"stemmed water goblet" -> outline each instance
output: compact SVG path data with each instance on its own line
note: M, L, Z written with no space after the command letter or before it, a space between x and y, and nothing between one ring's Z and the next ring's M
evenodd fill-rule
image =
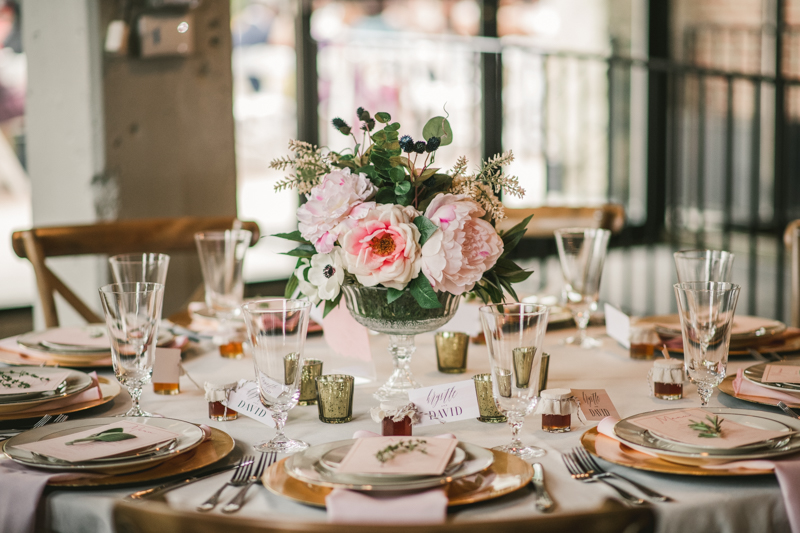
M710 282L730 282L732 268L735 256L731 252L714 250L683 250L673 254L677 275L678 283L703 281Z
M544 455L545 451L541 448L523 445L518 436L524 421L524 417L533 412L539 399L542 345L547 325L549 308L542 305L519 303L486 305L480 308L480 316L487 343L492 373L492 386L495 402L499 411L507 417L512 433L511 444L496 447L495 449L526 459Z
M143 385L150 381L154 364L157 334L162 309L164 285L156 283L122 283L103 286L99 290L111 346L112 362L115 374L120 383L128 389L132 400L132 407L123 416L154 416L141 409L139 402Z
M681 325L684 350L684 366L689 377L697 386L702 405L706 406L713 390L726 376L731 330L740 287L736 284L717 282L685 282L674 285Z
M569 309L578 328L578 335L567 339L565 343L579 345L585 348L601 346L601 341L588 336L586 331L592 312L596 310L602 272L608 244L611 232L605 229L585 228L568 228L554 231L558 249L561 268L565 283L564 291L567 309Z
M290 439L283 433L289 411L297 405L300 394L301 372L304 362L304 348L311 305L308 300L284 299L264 299L250 302L242 306L243 315L248 333L248 340L252 345L256 376L261 403L271 411L277 433L273 439L257 443L254 447L259 452L275 451L281 453L293 453L309 447L306 442Z

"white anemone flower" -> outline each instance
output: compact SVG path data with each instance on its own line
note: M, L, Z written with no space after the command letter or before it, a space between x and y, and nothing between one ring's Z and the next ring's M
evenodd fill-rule
M334 247L330 253L320 253L316 254L311 258L310 269L308 272L308 281L318 288L317 296L323 300L333 300L339 295L344 278L345 272L342 255L342 251L340 247Z

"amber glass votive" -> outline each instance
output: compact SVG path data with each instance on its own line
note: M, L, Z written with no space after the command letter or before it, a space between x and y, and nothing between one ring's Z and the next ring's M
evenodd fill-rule
M322 375L323 361L315 359L305 359L301 372L300 397L298 403L300 405L313 405L317 404L317 397L316 378Z
M499 412L496 405L492 388L492 379L491 374L490 373L474 375L473 380L478 401L480 415L478 420L487 423L503 423L507 422L507 418L503 414Z
M354 377L349 375L334 374L330 375L324 375L316 378L317 387L319 419L326 423L336 424L350 422L352 418L354 385Z
M466 369L467 356L469 343L469 337L466 333L456 332L437 332L435 336L435 345L436 349L438 370L443 373L464 373Z

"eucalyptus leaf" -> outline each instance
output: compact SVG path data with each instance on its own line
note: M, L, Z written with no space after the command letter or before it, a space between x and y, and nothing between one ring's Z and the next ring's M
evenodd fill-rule
M436 294L427 278L424 274L420 273L417 278L413 279L409 284L411 294L420 306L425 309L434 309L442 307L442 305L436 296Z
M384 204L392 203L395 199L395 193L392 187L384 187L379 190L376 196L376 202Z
M388 123L391 119L391 117L389 113L383 112L379 112L375 114L375 120L379 122L380 123Z
M401 167L392 167L389 172L390 179L395 183L399 183L405 181L406 175L404 171L403 171Z
M409 181L403 181L396 184L394 191L397 196L405 195L410 191L412 186Z
M440 146L446 146L452 143L453 139L452 129L446 118L441 116L439 117L434 117L427 122L422 133L423 137L426 141L431 137L438 137L441 139Z

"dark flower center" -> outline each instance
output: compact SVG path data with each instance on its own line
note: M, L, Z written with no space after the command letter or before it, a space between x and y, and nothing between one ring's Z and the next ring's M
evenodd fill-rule
M385 235L377 239L373 239L370 243L373 253L380 256L387 256L391 254L395 251L396 246L393 239L389 235Z
M331 265L326 265L323 270L323 274L326 279L330 279L335 273L335 268Z

